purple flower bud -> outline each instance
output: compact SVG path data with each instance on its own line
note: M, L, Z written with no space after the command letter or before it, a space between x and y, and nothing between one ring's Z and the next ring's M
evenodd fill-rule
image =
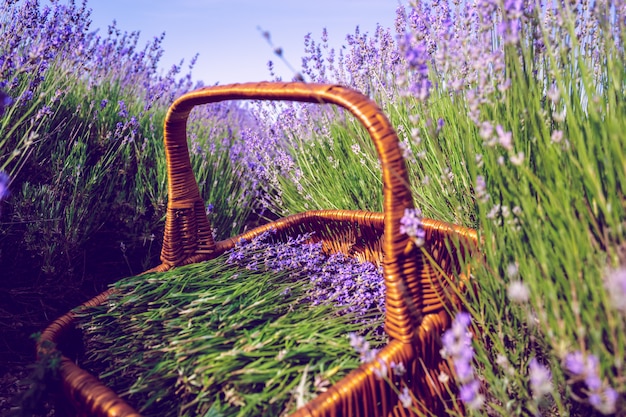
M530 360L529 369L529 375L531 391L534 398L540 398L548 394L552 391L552 379L550 370L546 367L538 362L536 358Z
M602 385L602 381L598 375L594 373L589 373L585 378L585 382L587 386L588 389L592 391L596 391L600 389Z
M453 361L454 367L459 381L463 382L464 381L469 381L473 379L474 374L473 370L472 363L468 361L464 358L460 358Z
M565 368L571 373L577 376L583 374L585 367L585 359L583 353L578 351L572 353L568 353L565 358Z
M417 245L422 246L425 241L425 231L422 224L422 215L421 210L417 209L410 209L406 208L404 214L404 215L400 221L400 233L403 233L415 239Z
M0 90L0 115L4 114L4 109L10 105L13 101L11 97L7 94L4 91Z
M119 100L118 103L120 109L118 113L118 116L124 118L125 118L128 116L128 112L124 101L123 100Z
M9 175L4 172L5 171L0 171L0 201L4 200L5 199L10 195L9 188L10 179Z
M610 270L605 277L605 286L613 305L617 310L626 315L626 268L619 268L614 270Z
M409 387L404 386L402 390L398 396L398 398L404 408L408 408L412 405L413 401L411 394L408 388Z
M459 396L462 401L471 409L476 410L482 407L482 405L484 402L484 397L479 393L480 385L479 380L473 380L468 383L461 386L459 392Z
M403 363L401 362L400 362L396 364L393 360L390 365L391 368L394 374L395 375L400 377L406 374L406 369Z

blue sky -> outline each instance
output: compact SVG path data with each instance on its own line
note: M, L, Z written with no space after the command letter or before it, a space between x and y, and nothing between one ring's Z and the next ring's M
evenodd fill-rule
M194 80L203 80L207 84L266 80L270 78L266 62L274 60L276 73L286 79L292 79L292 73L273 53L270 47L257 28L269 31L274 45L283 48L285 56L293 66L299 69L304 52L304 36L310 32L314 40L318 41L325 26L328 31L330 45L336 47L343 45L346 35L354 32L357 25L362 32L373 33L377 23L385 27L393 28L397 5L407 1L391 0L161 0L88 0L88 7L92 9L92 29L101 28L101 33L105 33L109 24L114 20L122 31L132 31L137 30L141 31L140 46L165 31L164 55L161 61L162 68L167 68L184 58L187 64L196 53L200 54L193 73Z

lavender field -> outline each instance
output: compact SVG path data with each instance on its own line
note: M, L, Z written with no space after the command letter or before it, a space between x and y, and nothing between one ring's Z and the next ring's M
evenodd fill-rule
M626 416L626 70L626 1L432 0L390 4L389 13L396 16L395 27L349 34L340 50L329 47L325 31L320 39L304 38L305 52L293 78L303 82L334 83L354 88L378 102L398 132L419 216L408 219L404 231L419 240L421 215L477 229L481 255L469 260L471 290L461 294L463 307L440 344L454 374L454 393L465 409L449 408L448 415ZM54 361L35 364L33 333L122 278L135 275L158 264L167 204L167 174L162 137L165 112L175 98L202 85L191 80L194 58L164 72L159 70L162 37L140 46L138 33L126 33L111 25L107 33L95 33L89 26L90 3L0 0L0 326L0 410L19 415L55 415L49 392L55 382ZM227 238L268 220L311 209L356 209L382 211L382 174L372 142L356 120L343 111L327 106L284 103L229 102L194 108L187 126L191 161L216 239ZM363 291L334 295L353 312L377 309L382 314L384 292L374 268L356 266L350 273L362 276ZM367 359L368 336L373 346L380 335L336 321L337 344L355 347L355 362ZM344 292L343 272L325 275L323 285ZM400 387L397 394L406 408L413 408L420 400ZM312 374L307 397L322 390ZM342 271L344 259L331 259L332 268ZM229 415L229 403L215 415Z

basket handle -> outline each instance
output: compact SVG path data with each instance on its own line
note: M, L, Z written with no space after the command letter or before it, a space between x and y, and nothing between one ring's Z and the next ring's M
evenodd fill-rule
M317 103L331 103L349 110L365 127L374 142L382 167L384 207L383 270L386 289L386 305L385 328L389 336L409 344L415 336L415 329L420 325L424 299L432 298L437 289L419 282L418 272L423 269L427 261L407 235L400 233L400 221L406 209L413 206L407 171L396 133L389 121L375 102L357 91L337 85L279 82L261 82L212 86L201 88L183 95L170 106L164 122L164 138L168 171L168 208L161 259L164 264L171 266L179 265L186 259L193 255L209 254L215 250L215 244L196 180L191 167L186 134L186 123L193 106L228 100L282 100Z

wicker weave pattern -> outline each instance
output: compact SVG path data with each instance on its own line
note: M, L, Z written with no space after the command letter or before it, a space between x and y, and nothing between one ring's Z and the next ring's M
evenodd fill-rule
M441 270L434 268L408 237L398 231L405 209L413 207L407 172L396 134L387 118L373 101L356 91L336 85L264 82L207 87L185 94L173 103L166 116L164 134L168 172L168 204L163 246L161 256L162 264L150 271L164 271L173 267L210 259L233 247L240 238L251 239L272 227L280 237L315 231L314 239L321 241L328 252L340 251L363 260L382 262L386 289L385 330L392 340L377 356L388 364L402 362L407 368L407 380L414 395L422 401L421 410L438 414L443 411L446 389L436 378L441 371L451 372L440 358L438 343L442 331L449 326L450 319L445 307L454 302L446 289L458 271L459 257L469 256L476 244L476 234L473 230L428 219L424 220L427 248L441 266ZM219 101L245 99L280 100L336 104L349 110L365 127L374 142L382 166L383 178L384 213L338 210L313 211L292 215L220 242L214 241L190 162L186 133L187 118L194 106ZM388 383L374 377L374 370L381 365L376 360L355 370L333 387L296 412L294 416L398 416L413 415L409 410L402 407ZM103 416L137 416L136 412L96 379L65 358L61 369L66 391L77 407L88 415ZM41 352L43 341L60 341L66 329L73 326L74 315L68 313L50 326L42 335L38 346ZM97 304L106 300L106 292L86 304Z

